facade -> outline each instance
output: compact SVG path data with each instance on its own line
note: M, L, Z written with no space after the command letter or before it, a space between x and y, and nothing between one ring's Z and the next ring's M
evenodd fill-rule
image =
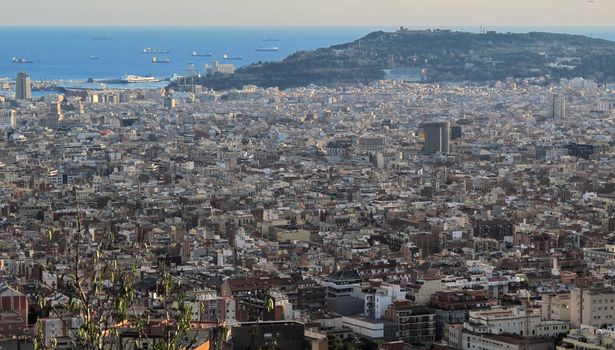
M450 122L446 121L444 122L430 122L422 124L425 135L425 142L423 152L427 155L431 155L439 152L447 155L450 151Z
M553 340L546 338L529 338L529 347L526 347L526 339L520 336L504 335L481 334L463 331L462 335L461 350L500 350L504 349L509 350L550 350L554 349L554 344Z
M562 293L560 294L543 294L541 299L542 315L543 319L550 320L555 320L570 321L570 305L571 299L569 293Z
M25 295L11 288L4 284L0 284L0 338L24 334L26 328L28 324L28 301Z
M398 338L410 344L416 344L429 345L435 342L436 332L436 323L435 314L429 308L413 305L408 301L395 301L390 305L385 314L386 318L398 324L398 330L397 334Z
M570 331L562 340L562 344L556 347L556 350L603 350L612 349L615 344L615 332L606 330L589 327L590 328L575 329Z
M222 64L217 61L214 61L212 66L210 66L206 64L205 67L205 71L207 75L214 75L218 73L223 74L232 74L234 73L236 68L235 65L231 64Z
M359 138L359 150L365 152L375 153L384 151L386 146L386 141L384 137L374 136L364 136Z
M21 72L17 74L16 81L16 100L28 100L32 98L31 87L31 83L30 76L25 72Z
M326 278L323 284L327 289L326 299L335 299L347 297L350 297L352 293L355 286L359 284L362 280L358 271L356 270L341 270L333 273Z
M47 128L54 130L60 126L64 119L64 114L62 110L61 102L59 101L57 102L53 102L49 104L49 108L47 118Z
M13 110L0 110L0 128L14 128L16 124L16 120L15 111Z
M521 307L511 307L507 308L495 307L488 310L474 311L470 311L468 320L464 325L465 329L475 333L498 334L502 334L526 336L525 332L526 326L531 331L530 336L537 337L551 337L566 333L570 330L568 322L555 320L548 321L542 319L541 310L535 309L526 310ZM525 325L529 320L529 328Z
M566 99L564 95L556 94L551 97L549 104L549 116L553 119L565 119L567 115L566 104Z
M578 327L582 325L587 325L595 327L600 327L604 325L609 326L615 324L615 290L608 288L575 288L571 291L570 304L570 322L573 327Z

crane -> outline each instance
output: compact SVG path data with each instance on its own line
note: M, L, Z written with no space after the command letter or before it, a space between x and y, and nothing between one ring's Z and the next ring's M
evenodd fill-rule
M529 350L530 348L530 326L531 314L532 312L530 307L531 307L530 293L529 290L525 290L524 306L525 318L524 341L525 350Z

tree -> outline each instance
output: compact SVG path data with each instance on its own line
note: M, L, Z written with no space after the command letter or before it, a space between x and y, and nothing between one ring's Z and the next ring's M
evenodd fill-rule
M77 211L76 218L76 226L68 236L67 248L71 266L70 270L61 276L62 288L51 288L68 296L67 305L52 305L43 296L39 296L39 305L41 309L59 318L76 317L78 326L72 330L71 338L76 349L99 350L121 348L122 332L129 329L136 347L146 343L149 349L179 350L192 348L200 331L195 331L192 338L185 339L191 330L191 321L192 311L179 284L164 265L159 265L158 274L158 300L161 305L158 318L154 320L148 315L137 311L138 302L135 296L135 284L138 270L144 259L143 253L147 253L147 245L135 243L130 247L136 254L134 262L130 268L121 267L107 248L116 248L113 235L106 231L101 235L101 242L92 242L85 233L89 228L82 221L82 214L75 194ZM44 339L41 319L37 321L34 349L55 349L57 345L56 339ZM47 239L51 241L59 239L49 229ZM151 335L153 328L157 330L155 338ZM214 341L225 341L224 336ZM224 328L217 333L224 334ZM91 251L94 245L96 250Z

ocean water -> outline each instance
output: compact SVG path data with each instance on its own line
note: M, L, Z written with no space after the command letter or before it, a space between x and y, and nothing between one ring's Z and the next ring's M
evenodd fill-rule
M175 74L184 74L191 63L202 73L204 64L210 64L214 61L232 63L239 66L261 61L277 61L297 51L325 47L354 40L375 30L395 30L391 27L289 28L243 28L209 27L187 28L135 27L112 28L108 27L0 27L0 77L14 78L19 71L27 71L34 81L59 79L81 81L89 78L102 79L118 78L125 74L152 75L158 77L169 77ZM615 27L606 28L578 27L493 27L484 29L505 32L547 31L586 35L615 41ZM147 48L169 50L170 54L144 54L143 49ZM256 48L274 46L280 49L276 52L258 52ZM478 32L480 27L449 27L449 29ZM170 63L151 63L152 56L171 59ZM192 50L202 53L213 53L212 57L191 57ZM13 57L26 59L34 62L22 64L11 63ZM242 60L224 61L223 54L235 57L242 56ZM94 40L108 36L111 40ZM98 56L96 60L89 59L90 56ZM263 39L275 39L278 41L267 41Z
M260 61L278 61L299 50L308 50L354 40L378 28L172 28L155 28L147 27L125 28L63 27L56 28L34 27L0 27L0 77L15 77L18 72L26 70L34 81L63 79L82 80L90 78L118 78L126 74L149 75L164 77L185 73L191 63L202 73L204 64L211 64L215 61L234 64L240 66ZM142 51L146 48L169 50L170 54L146 54ZM264 52L254 50L261 47L279 47L278 52ZM153 56L171 59L170 63L152 63ZM26 59L34 62L22 64L11 63L13 57ZM200 53L212 53L213 57L192 57L193 49ZM224 60L224 54L234 57L240 56L243 60ZM108 37L112 40L95 40L102 37ZM98 56L93 61L89 56ZM273 39L278 41L265 41Z

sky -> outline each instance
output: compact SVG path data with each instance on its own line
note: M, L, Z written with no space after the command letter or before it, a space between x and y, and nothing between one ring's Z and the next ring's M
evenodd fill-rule
M381 26L394 27L402 25L410 27L425 26L574 26L615 26L615 0L414 0L170 0L2 0L0 7L0 25L44 25L139 26L356 26Z

